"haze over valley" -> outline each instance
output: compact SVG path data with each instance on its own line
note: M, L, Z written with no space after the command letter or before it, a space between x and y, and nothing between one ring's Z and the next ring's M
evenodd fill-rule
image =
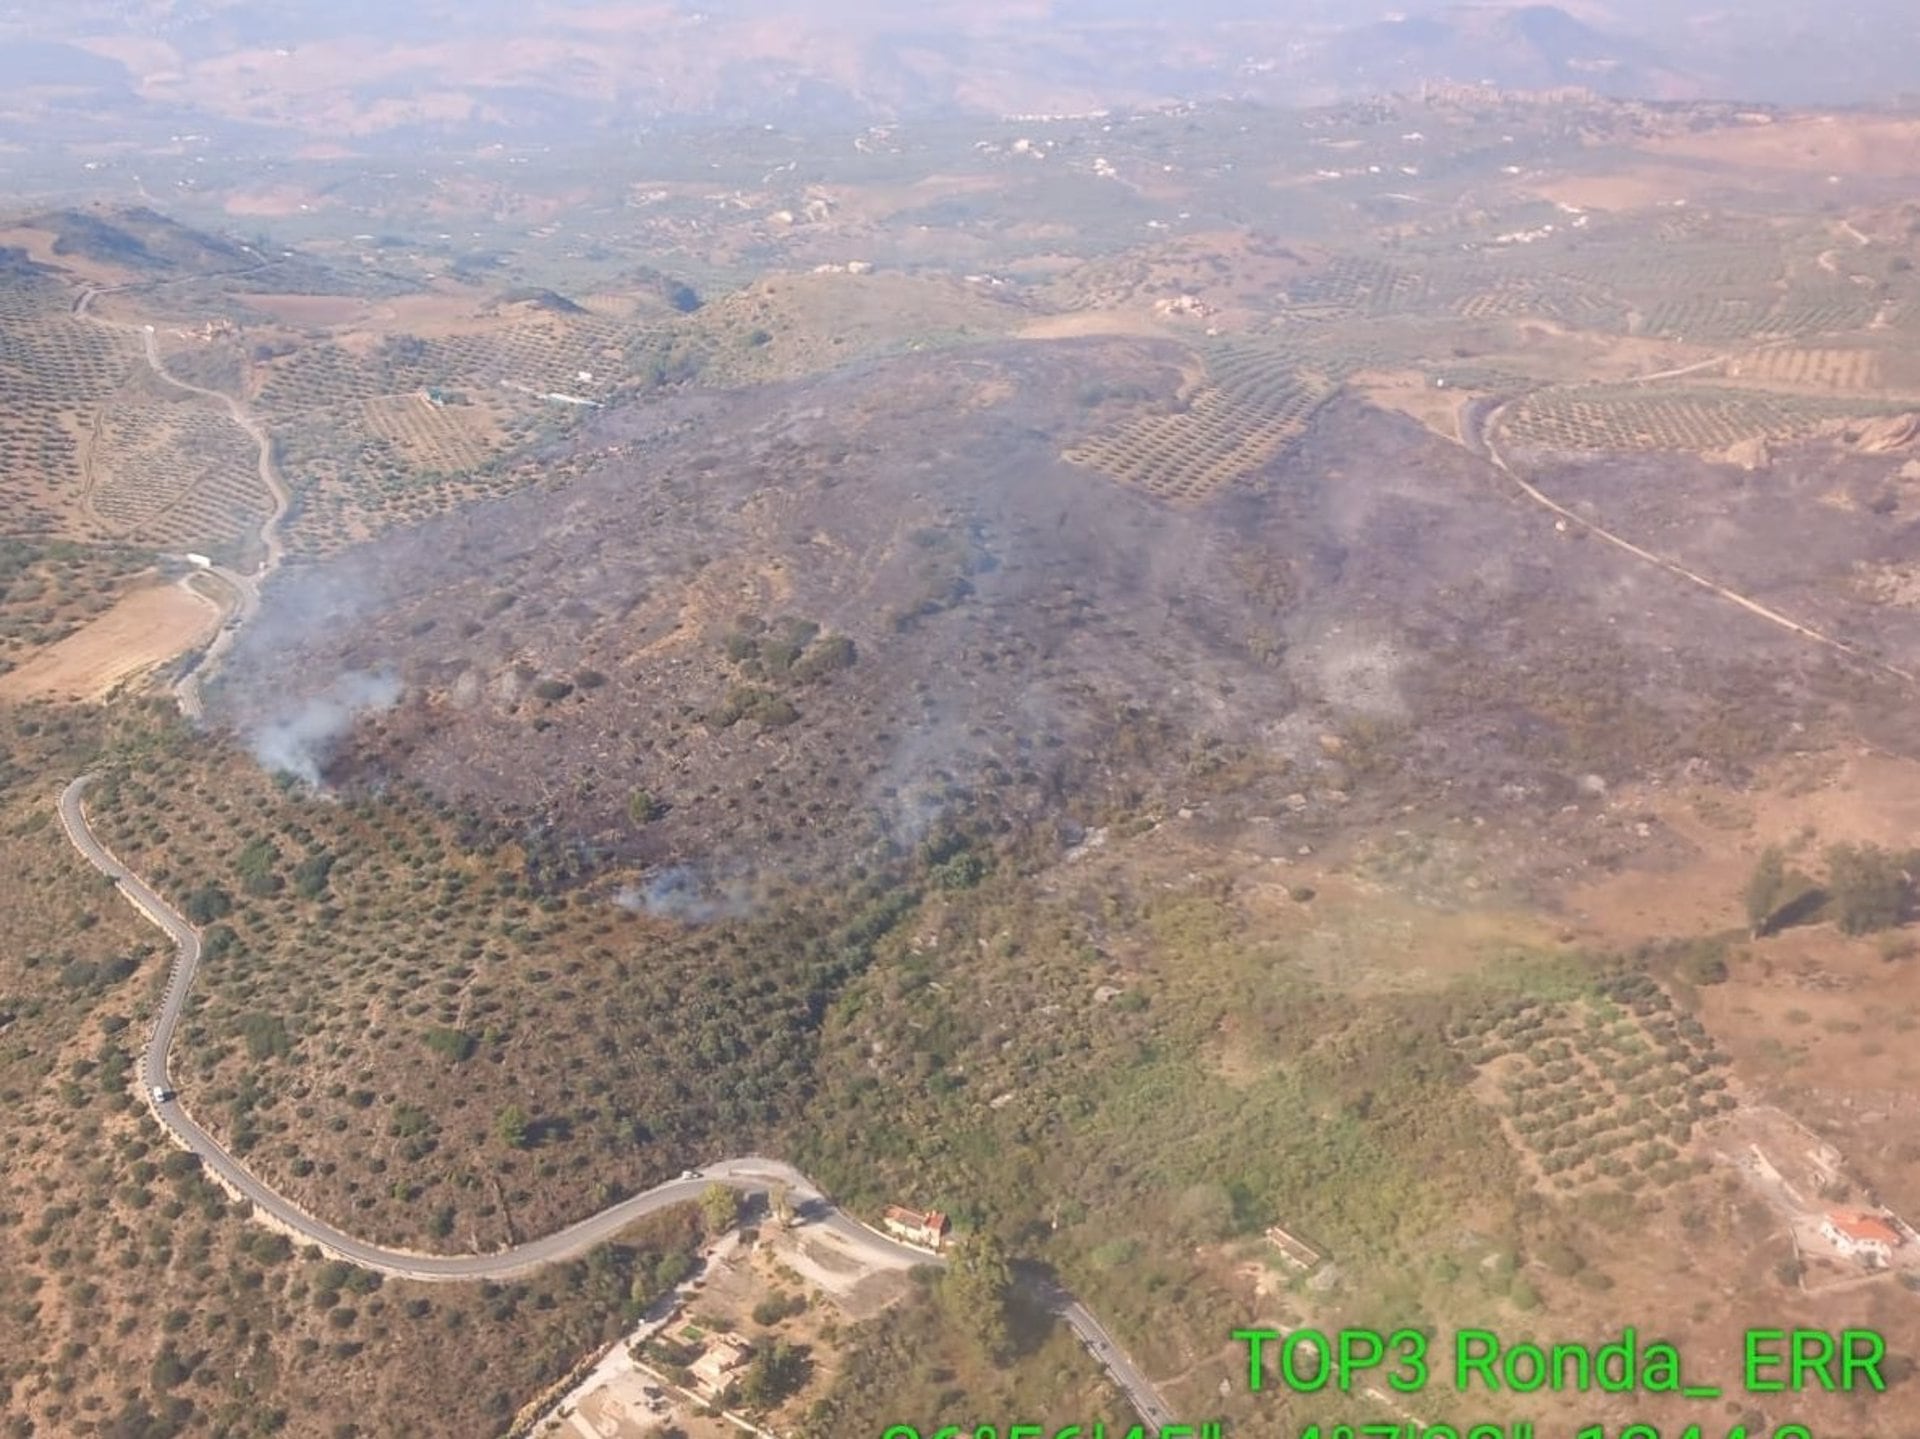
M342 4L97 0L0 15L0 1098L0 1434L811 1438L950 1424L1437 1424L1901 1436L1920 1335L1916 914L1920 620L1920 112L1906 92L1916 17L1903 5L1196 5ZM1629 1325L1722 1396L1460 1390L1451 1335L1616 1343ZM1245 1327L1426 1334L1434 1382L1321 1396L1248 1383ZM1748 1330L1875 1330L1887 1385L1787 1393L1746 1384Z

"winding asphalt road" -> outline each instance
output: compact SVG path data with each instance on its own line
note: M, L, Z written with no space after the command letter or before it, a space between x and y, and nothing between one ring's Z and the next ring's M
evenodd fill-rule
M355 1238L307 1213L257 1178L191 1115L178 1097L157 1101L155 1091L175 1094L167 1063L202 952L201 937L191 924L98 840L84 811L85 792L95 776L85 775L68 784L59 797L58 812L69 841L92 866L111 879L122 895L173 941L177 952L140 1066L141 1095L160 1124L230 1193L251 1203L254 1218L333 1257L385 1275L424 1281L509 1280L584 1254L646 1215L697 1199L708 1184L717 1182L747 1193L785 1186L799 1220L832 1232L883 1264L943 1264L942 1258L892 1240L849 1217L800 1171L781 1160L757 1156L721 1160L685 1178L666 1181L548 1236L493 1253L447 1256L383 1247ZM1171 1409L1095 1316L1057 1283L1028 1281L1029 1290L1074 1331L1147 1423L1161 1427L1174 1422Z
M1053 1313L1073 1330L1089 1353L1127 1397L1144 1424L1153 1429L1165 1429L1176 1423L1174 1413L1147 1377L1129 1358L1116 1340L1084 1305L1068 1292L1051 1283L1031 1287Z
M193 574L208 573L227 586L233 593L233 604L224 611L220 627L212 640L201 652L196 663L172 687L182 715L197 723L204 718L203 686L238 639L241 629L259 612L260 596L256 578L243 575L229 568L216 564Z
M70 841L94 867L112 878L123 895L176 944L176 956L140 1067L141 1092L159 1120L228 1189L251 1202L260 1218L335 1257L383 1274L420 1280L505 1280L584 1254L645 1215L697 1199L708 1183L718 1182L743 1191L763 1191L786 1184L796 1211L883 1259L930 1262L924 1252L893 1242L845 1216L797 1169L777 1159L749 1157L721 1161L700 1171L695 1178L670 1180L544 1238L490 1254L443 1256L382 1247L355 1238L310 1215L265 1185L193 1118L179 1098L157 1101L153 1091L175 1092L167 1062L203 948L197 931L96 838L84 812L83 800L91 775L69 783L59 798L59 815Z

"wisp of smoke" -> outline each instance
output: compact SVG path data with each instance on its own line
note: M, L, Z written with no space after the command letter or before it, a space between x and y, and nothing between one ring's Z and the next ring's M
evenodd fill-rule
M644 885L625 885L611 896L616 904L633 912L689 924L709 923L717 920L744 917L753 907L744 879L712 883L689 866L673 866L654 873Z
M335 747L362 714L388 709L399 700L403 686L393 674L350 671L338 677L326 691L302 701L296 709L272 717L249 733L248 744L258 763L271 773L289 773L310 785L319 786L323 769Z

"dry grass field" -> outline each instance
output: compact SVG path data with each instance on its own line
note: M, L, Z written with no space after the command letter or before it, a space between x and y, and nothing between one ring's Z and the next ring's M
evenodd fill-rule
M378 326L299 346L263 364L255 380L255 398L268 415L281 415L427 390L513 390L521 395L554 392L600 400L628 375L628 350L642 334L642 328L586 312L462 321L440 328L415 331Z
M9 531L102 539L110 532L85 514L82 451L99 409L140 366L137 343L123 334L66 315L63 296L57 310L49 306L0 318L0 501Z
M457 476L478 470L498 454L503 438L499 411L475 405L450 406L435 401L423 393L384 397L363 402L362 414L368 431L393 446L410 466L427 475Z
M558 436L617 393L683 381L699 370L658 326L617 320L600 314L529 314L511 306L497 318L428 316L434 323L419 333L376 327L301 343L275 345L281 352L254 366L249 389L276 441L284 475L296 495L287 535L291 551L305 555L331 554L391 526L441 514L469 499L505 493L527 482L529 472L511 462L514 454L537 440Z
M143 583L151 560L144 552L114 547L82 546L68 542L42 542L0 538L0 674L42 649L63 639L115 605L129 590Z
M1140 321L1165 320L1164 305L1190 295L1206 324L1227 333L1243 332L1279 308L1293 303L1293 291L1312 266L1326 259L1322 251L1309 248L1296 249L1278 237L1235 230L1221 230L1188 235L1162 245L1137 247L1115 256L1097 258L1038 288L1038 297L1048 306L1072 314L1131 316Z
M1602 987L1602 993L1571 1004L1520 1000L1478 1032L1464 1031L1457 1037L1469 1061L1483 1068L1483 1088L1540 1184L1565 1192L1609 1182L1627 1193L1680 1182L1696 1171L1689 1157L1697 1125L1736 1104L1716 1066L1724 1064L1697 1017L1675 1012L1670 997L1645 976L1626 976Z
M215 602L179 583L153 585L130 592L103 613L0 675L0 700L46 699L96 702L107 698L119 687L176 658L209 639L220 621L221 609Z
M1735 357L1728 366L1727 378L1749 382L1759 386L1793 390L1800 389L1864 395L1883 391L1885 384L1883 357L1880 349L1864 346L1826 348L1766 347Z
M749 381L812 374L870 355L996 338L1032 318L1016 305L996 298L989 288L954 278L926 278L894 274L804 273L772 277L708 304L691 318L690 331L706 342L706 372L717 381Z
M420 1432L501 1433L522 1402L627 1326L694 1245L698 1225L687 1209L661 1215L586 1259L513 1286L430 1286L390 1282L303 1253L248 1221L159 1131L133 1093L133 1064L165 965L155 932L75 859L53 815L54 780L84 769L104 743L142 745L163 716L137 702L113 710L0 705L0 867L12 884L0 914L0 1096L12 1119L0 1134L0 1403L12 1431L48 1434L273 1431L316 1436L372 1436Z
M1708 161L1729 171L1791 171L1821 178L1833 174L1901 177L1920 173L1920 123L1908 117L1831 114L1789 116L1773 123L1738 125L1695 135L1663 138L1644 147L1654 155Z
M781 1143L805 1092L810 1037L796 1018L846 955L839 898L796 890L756 912L696 928L646 914L614 875L580 888L580 855L402 791L350 801L277 784L245 757L174 736L112 768L89 803L106 841L208 930L208 953L173 1066L200 1119L296 1202L380 1242L433 1249L484 1249L545 1233L697 1161L716 1128L741 1149ZM523 1135L504 1126L510 1110L523 1115ZM708 998L682 1004L689 983Z
M504 461L510 450L564 427L569 417L552 410L535 411L491 395L434 400L418 392L342 403L277 417L273 428L281 464L295 495L288 536L290 550L300 555L328 555L389 527L445 513L466 500L505 493L527 482L529 473Z

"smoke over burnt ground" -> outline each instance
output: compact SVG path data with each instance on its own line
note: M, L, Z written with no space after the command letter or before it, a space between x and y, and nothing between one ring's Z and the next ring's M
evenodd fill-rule
M1820 710L1808 696L1842 683L1827 657L1603 545L1570 541L1473 457L1406 420L1346 400L1329 407L1302 444L1244 487L1195 509L1173 509L1058 458L1063 447L1135 406L1177 404L1178 350L1140 342L1076 341L887 360L818 381L606 416L583 441L581 477L395 535L276 585L214 698L216 716L252 734L337 685L343 673L395 675L403 695L334 751L328 779L348 787L412 780L454 801L545 824L587 850L718 875L723 888L760 866L805 874L864 853L878 840L911 843L948 814L1087 823L1159 803L1200 805L1223 822L1280 815L1287 841L1418 807L1557 810L1591 773L1611 781L1700 760L1727 767L1759 756Z

